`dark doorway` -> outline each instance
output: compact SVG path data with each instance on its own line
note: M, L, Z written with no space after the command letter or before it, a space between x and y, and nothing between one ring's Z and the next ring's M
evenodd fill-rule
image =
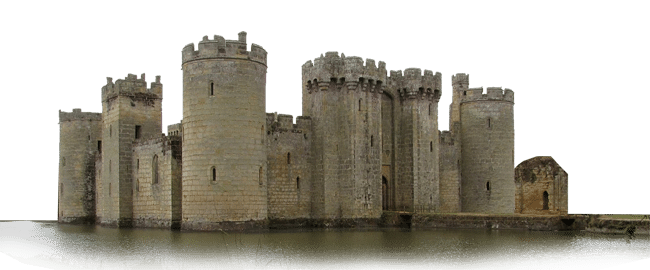
M388 182L386 178L387 177L382 176L382 210L388 210L388 201L389 203L388 194Z
M543 196L543 209L541 210L549 210L549 205L548 207L549 201L549 195L547 191L544 191Z

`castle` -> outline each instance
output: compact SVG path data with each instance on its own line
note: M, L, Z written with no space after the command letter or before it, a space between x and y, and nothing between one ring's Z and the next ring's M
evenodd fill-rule
M525 194L517 191L523 185L515 183L514 146L513 90L497 88L469 88L469 75L453 74L449 131L438 131L438 102L441 95L441 74L416 68L387 72L385 62L330 52L302 65L302 116L279 115L265 112L267 51L253 43L247 51L246 33L241 31L237 40L226 40L216 34L212 40L205 36L196 49L193 42L182 49L183 90L183 120L167 127L167 135L162 134L162 84L159 75L148 87L144 74L116 80L109 78L101 91L103 113L90 113L75 109L71 113L59 111L60 127L60 150L58 220L65 223L88 222L111 226L157 227L196 230L266 227L275 222L327 224L372 222L379 219L384 211L401 211L415 213L454 213L463 212L511 214L525 206L515 202ZM545 211L555 213L566 213L566 188L566 180L563 187L545 197ZM520 174L530 176L533 169L526 169Z

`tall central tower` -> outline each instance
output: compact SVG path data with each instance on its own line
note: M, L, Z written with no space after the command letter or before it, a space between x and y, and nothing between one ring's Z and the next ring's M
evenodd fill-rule
M216 34L212 40L205 36L195 51L193 43L184 47L182 53L183 87L183 116L182 219L181 228L195 230L213 230L223 228L240 228L264 221L267 217L267 209L265 133L266 116L265 111L265 93L267 62L267 52L260 46L252 43L251 50L247 52L246 33L240 31L238 40L226 40Z

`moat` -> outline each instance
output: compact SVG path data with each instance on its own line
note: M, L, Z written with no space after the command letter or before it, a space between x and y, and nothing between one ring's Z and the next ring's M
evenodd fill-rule
M353 229L310 229L274 230L262 233L189 232L158 229L110 228L92 225L76 225L58 224L54 221L0 221L0 252L5 260L16 260L29 265L54 269L302 269L414 269L427 268L460 269L564 269L575 265L582 269L606 269L643 263L647 265L650 252L650 236L638 235L633 238L623 235L599 234L577 231L549 231L470 229L411 229L397 228Z

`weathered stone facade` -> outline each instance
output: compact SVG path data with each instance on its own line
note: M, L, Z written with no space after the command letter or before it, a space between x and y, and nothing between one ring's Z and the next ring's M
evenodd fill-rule
M162 86L159 75L148 89L144 77L129 76L113 83L111 77L102 89L103 114L61 112L59 222L85 220L111 226L161 227L200 230L259 228L290 223L323 226L361 224L378 224L384 211L403 211L423 214L468 212L515 213L513 91L490 87L484 95L481 88L469 89L469 76L463 73L452 76L453 96L450 108L450 131L440 131L438 125L438 102L442 93L441 74L415 68L387 72L384 62L330 52L302 65L303 116L298 116L294 125L292 116L265 112L267 51L253 43L247 52L246 33L241 31L238 40L225 40L222 36L204 37L196 51L193 43L182 49L183 91L183 118L181 123L168 126L168 136L162 135ZM555 188L551 198L566 198L566 188ZM562 211L561 201L551 204Z
M528 214L568 214L568 175L558 164L552 157L544 156L538 156L522 162L515 168L515 183L516 187L515 204L515 213Z

